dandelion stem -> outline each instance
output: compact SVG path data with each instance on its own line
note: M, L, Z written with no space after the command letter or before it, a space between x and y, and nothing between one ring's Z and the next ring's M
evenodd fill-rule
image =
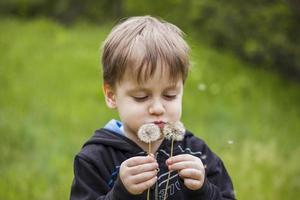
M151 153L151 142L149 142L148 149L148 155L152 154ZM148 188L147 193L147 200L150 200L150 188Z
M174 137L172 137L171 148L170 157L173 157L173 149L174 141Z
M167 191L169 183L170 175L171 175L171 171L169 171L168 174L166 185L164 195L164 200L166 200L167 196ZM173 155L173 150L174 138L172 135L171 147L170 154L170 159Z
M147 193L147 200L150 200L150 188L148 188Z

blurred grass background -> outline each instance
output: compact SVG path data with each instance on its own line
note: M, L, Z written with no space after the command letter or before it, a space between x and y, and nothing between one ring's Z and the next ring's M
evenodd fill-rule
M10 200L19 199L68 199L73 175L73 159L83 143L92 135L94 130L104 125L110 119L118 116L106 107L101 92L100 57L100 44L113 26L109 23L104 23L100 26L84 21L79 21L67 27L44 17L33 19L1 17L0 22L1 26L0 37L0 193L0 199ZM222 157L233 180L238 199L276 200L283 199L297 199L300 194L300 124L300 86L298 81L290 80L273 71L244 62L231 51L217 50L198 39L194 34L188 35L188 41L192 49L192 68L185 89L183 112L183 121L188 128L206 141L215 152Z

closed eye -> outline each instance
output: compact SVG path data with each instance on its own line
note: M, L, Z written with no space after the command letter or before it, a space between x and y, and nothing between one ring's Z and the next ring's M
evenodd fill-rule
M170 95L172 94L165 94L167 95L163 95L165 99L170 100L176 99L177 95L177 94L172 95L174 94Z
M148 98L148 96L132 96L133 99L138 102L142 102L147 100Z

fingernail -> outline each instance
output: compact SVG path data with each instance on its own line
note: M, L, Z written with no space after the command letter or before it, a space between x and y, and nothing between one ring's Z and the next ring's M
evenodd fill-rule
M154 154L152 153L150 153L149 156L153 158L155 158Z
M148 155L149 160L153 161L155 159L150 155Z

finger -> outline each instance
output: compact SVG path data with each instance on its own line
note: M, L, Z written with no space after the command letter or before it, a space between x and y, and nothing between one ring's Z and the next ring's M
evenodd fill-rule
M151 179L156 176L157 176L157 170L152 170L154 171L143 172L145 173L138 174L132 177L132 182L135 184L137 184L145 182Z
M177 155L170 158L166 161L168 165L169 164L172 164L178 162L187 161L191 161L197 159L198 159L198 158L189 154L179 154L181 155Z
M179 175L182 179L187 179L202 180L204 175L203 176L203 172L199 170L191 168L187 169L180 170L178 173Z
M201 188L203 184L203 182L198 180L190 179L184 179L184 185L188 188L192 190L196 190Z
M141 193L145 191L145 190L149 188L156 183L157 179L157 176L154 176L153 178L144 182L139 183L132 186L133 190L139 191L139 193Z
M193 161L183 161L181 162L177 162L173 164L169 165L169 170L173 170L176 171L189 168L192 168L200 170L202 167L201 168L201 163L200 163Z
M130 167L129 169L129 173L133 175L139 174L144 172L156 170L158 167L158 163L156 162L152 162L150 163L143 164L136 166Z
M145 163L156 162L155 158L154 158L151 156L138 156L130 158L129 159L124 162L126 162L126 166L129 167L131 167L143 164Z
M150 156L154 158L155 160L155 157L153 153L151 153L147 155Z

